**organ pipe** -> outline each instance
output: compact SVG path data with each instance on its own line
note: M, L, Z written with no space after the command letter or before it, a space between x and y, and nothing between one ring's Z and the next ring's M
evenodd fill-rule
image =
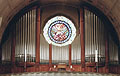
M49 45L44 38L42 34L40 36L40 64L48 64L49 62Z
M69 62L69 45L61 47L56 46L52 45L52 63L55 64L63 63L68 64Z
M109 60L110 64L118 64L118 46L113 40L110 34L109 36Z
M34 32L32 32L33 36L30 36L34 38L31 40L32 41L31 44L34 44L32 45L33 47L32 48L33 50L32 50L32 55L33 55L32 57L33 57L33 61L35 61L35 51L34 50L35 50L35 41L37 41L35 39L36 38L36 33L34 33L36 31L36 26L35 25L36 25L36 10L33 10L33 15L32 15L32 19L34 19L32 20L33 21L33 30L32 31L34 31ZM32 27L32 25L31 26ZM31 29L32 29L32 28ZM32 40L33 40L33 41Z
M11 60L11 36L8 36L8 38L4 43L2 46L2 63L5 64L10 62Z
M75 39L71 45L71 56L72 64L80 64L81 62L81 49L80 44L81 46L80 41L80 34L78 34L78 35Z

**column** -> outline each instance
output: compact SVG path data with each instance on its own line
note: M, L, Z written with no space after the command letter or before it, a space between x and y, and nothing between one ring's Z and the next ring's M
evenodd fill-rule
M36 64L39 64L40 62L40 8L37 8L37 12L36 15L37 13L37 18L36 31Z
M69 44L69 67L71 64L71 44Z
M86 67L85 66L85 39L84 35L85 37L84 28L84 8L80 8L80 35L81 47L81 60L82 68ZM84 72L84 69L83 70Z
M51 68L52 64L52 44L49 44L49 65Z

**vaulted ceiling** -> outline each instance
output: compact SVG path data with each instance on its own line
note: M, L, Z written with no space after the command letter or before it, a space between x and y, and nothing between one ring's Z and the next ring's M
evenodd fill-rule
M3 34L3 33L11 19L22 9L32 3L37 2L41 5L55 4L58 3L63 4L67 4L76 6L80 4L81 2L85 2L95 7L100 10L100 11L104 13L104 14L110 21L113 25L119 37L119 41L120 39L120 0L0 0L0 42Z

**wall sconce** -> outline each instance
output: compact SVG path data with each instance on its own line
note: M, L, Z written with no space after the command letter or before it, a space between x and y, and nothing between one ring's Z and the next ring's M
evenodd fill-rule
M72 65L70 65L71 70L72 69Z
M54 68L56 68L56 65L54 65Z

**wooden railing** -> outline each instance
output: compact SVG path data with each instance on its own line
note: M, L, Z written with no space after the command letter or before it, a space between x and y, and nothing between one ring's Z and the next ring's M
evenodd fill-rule
M119 74L107 74L93 73L82 73L74 72L76 73L64 72L56 72L58 73L54 72L35 72L31 73L25 73L11 74L0 74L0 76L120 76Z

